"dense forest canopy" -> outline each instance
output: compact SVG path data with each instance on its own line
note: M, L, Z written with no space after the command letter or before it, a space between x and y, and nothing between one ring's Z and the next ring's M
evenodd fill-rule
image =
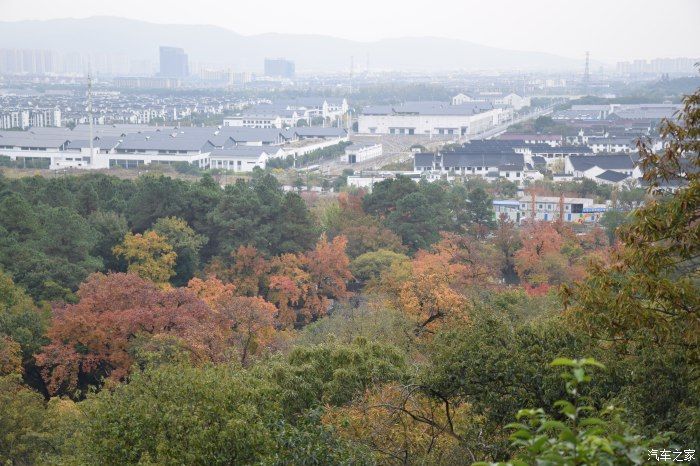
M260 171L223 189L207 174L194 183L150 174L131 181L105 175L0 178L0 460L5 464L461 464L507 462L514 464L644 464L648 449L697 450L700 433L699 325L700 167L700 91L686 98L681 119L663 123L664 150L656 153L642 142L639 148L649 193L632 190L616 195L625 208L606 217L602 228L576 229L567 223L524 221L520 226L492 214L492 197L513 191L508 184L416 182L402 177L378 183L372 192L347 191L330 198L314 198L284 191L273 175ZM583 195L608 196L605 189L583 182L560 188ZM676 192L662 190L669 180L682 182Z

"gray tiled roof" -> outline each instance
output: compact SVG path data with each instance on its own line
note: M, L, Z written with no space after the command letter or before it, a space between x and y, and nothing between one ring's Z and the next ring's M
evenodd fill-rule
M632 158L628 154L623 155L572 156L568 159L576 171L584 171L596 166L604 170L612 170L627 169L631 170L635 167Z
M623 174L615 171L607 170L595 177L602 180L611 182L616 183L620 182L628 178L628 175Z

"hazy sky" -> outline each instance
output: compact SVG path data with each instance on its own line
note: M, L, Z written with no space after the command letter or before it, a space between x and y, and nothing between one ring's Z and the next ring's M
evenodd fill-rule
M586 49L591 51L592 59L605 60L683 56L700 57L700 0L426 0L383 1L379 0L257 0L129 0L107 1L81 0L0 0L0 19L8 21L110 15L163 23L208 24L221 26L243 34L254 34L272 32L322 34L363 41L402 36L436 36L462 39L482 44L511 49L545 51L571 57L582 57Z

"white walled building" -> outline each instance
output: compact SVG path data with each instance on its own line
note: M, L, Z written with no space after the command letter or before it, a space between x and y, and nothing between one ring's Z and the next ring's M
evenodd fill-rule
M509 93L495 97L492 101L494 105L506 105L513 108L514 110L518 111L525 107L531 106L531 97L523 97L517 94L513 93Z
M597 222L607 209L607 205L599 204L594 204L594 200L589 198L564 198L549 196L533 196L524 195L516 200L493 200L494 213L496 220L502 216L516 223L528 220L551 221L556 221L560 219L566 222L576 222L580 223Z
M569 174L578 179L590 179L599 182L610 184L620 183L628 179L637 180L641 178L642 174L641 170L637 165L632 155L622 155L571 156L566 159L564 169L565 173ZM608 172L614 172L626 176L623 179Z
M217 168L239 172L251 172L256 168L265 169L266 163L270 157L266 148L259 146L236 146L226 149L215 149L210 152L210 168L215 169Z
M341 162L350 164L359 163L382 156L383 152L382 144L379 143L375 144L369 144L353 143L353 144L345 148L345 152L341 157Z
M459 94L458 94L452 98L452 105L460 105L477 100L467 94L461 93Z
M439 153L419 153L414 155L414 171L419 172L437 172L465 176L477 176L488 179L504 178L514 182L519 183L525 179L528 168L525 163L523 154L511 153L464 153L449 151Z
M72 130L65 128L43 128L27 131L0 131L0 157L17 163L18 167L61 169L66 168L97 169L113 167L134 168L154 164L170 165L182 162L209 169L211 163L215 163L216 167L240 171L250 171L256 166L264 168L268 159L303 154L348 140L345 130L334 128L291 128L284 130L269 128L197 127L175 128L160 128L132 125L96 127L93 136L93 154L90 153L89 131L84 125Z
M414 102L396 106L374 106L365 108L359 116L358 121L358 133L413 135L436 135L471 136L486 131L499 123L502 110L484 102L475 102L453 105L443 102Z
M224 126L253 128L281 128L283 127L281 115L274 113L245 113L237 116L224 118L223 123Z
M635 141L631 138L627 138L611 137L603 138L587 137L587 143L594 153L625 153L636 152L636 146Z
M462 93L460 93L452 98L452 105L461 105L470 102L475 102L479 101L484 102L489 102L494 105L507 106L512 108L517 111L523 108L531 105L531 101L530 97L523 97L514 93L482 93L472 96Z

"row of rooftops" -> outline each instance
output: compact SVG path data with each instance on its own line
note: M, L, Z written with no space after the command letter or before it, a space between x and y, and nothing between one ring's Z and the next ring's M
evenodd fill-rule
M557 111L553 115L553 119L568 120L615 120L619 119L626 120L659 120L665 118L671 118L680 110L681 106L677 104L665 103L667 104L614 104L572 105L571 109Z
M273 102L263 102L241 110L236 117L269 119L279 117L284 118L301 117L305 116L309 112L320 112L326 105L329 107L341 108L348 103L344 98L298 98L300 99L282 100L277 100Z
M224 148L249 143L268 145L276 145L299 139L316 138L321 139L346 137L348 133L343 128L321 127L294 127L286 129L268 128L224 127L185 127L177 128L136 125L111 125L106 127L94 126L93 133L93 147L106 150L113 149L120 151L207 151L213 148ZM90 146L89 129L86 125L81 125L72 130L65 128L35 128L29 131L0 131L0 148L25 148L51 150L78 150Z
M527 152L534 155L563 154L588 154L592 153L592 149L584 145L568 145L552 146L546 143L537 142L533 143L517 139L508 139L504 140L499 139L495 140L476 140L454 147L441 151L444 152L467 153L494 153Z
M575 171L585 171L595 167L598 167L604 170L633 170L638 161L638 154L619 154L617 155L606 155L584 156L573 156L569 157L569 161Z
M636 166L638 156L634 154L602 155L594 155L589 147L583 146L572 146L552 147L547 144L531 144L510 140L501 141L497 140L476 141L433 153L421 153L415 154L414 163L416 170L431 170L437 167L444 169L451 169L457 167L486 167L500 171L523 171L546 165L547 161L543 155L555 153L566 155L574 171L584 172L597 166L602 172L599 176L605 181L616 183L626 179ZM524 157L526 152L529 158Z
M523 154L511 153L468 153L445 152L441 153L421 153L415 154L414 161L415 168L423 167L432 168L435 163L439 163L443 167L499 167L499 169L515 169L522 170L525 165Z

